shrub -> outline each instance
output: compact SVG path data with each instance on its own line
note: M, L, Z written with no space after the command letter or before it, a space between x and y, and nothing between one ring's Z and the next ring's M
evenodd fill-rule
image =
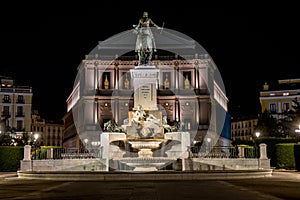
M295 163L295 167L297 171L300 171L300 144L298 143L299 144L295 144L294 147L294 151Z
M256 144L259 146L260 143L265 143L267 146L267 156L270 160L270 164L272 167L276 167L277 163L276 158L276 144L283 143L295 143L297 142L296 138L288 138L270 137L264 137L256 139Z
M24 155L24 147L22 146L0 146L0 171L16 171L20 169L20 161L23 159Z
M279 143L281 144L276 144L276 168L287 169L295 169L295 165L294 148L294 144L292 143Z

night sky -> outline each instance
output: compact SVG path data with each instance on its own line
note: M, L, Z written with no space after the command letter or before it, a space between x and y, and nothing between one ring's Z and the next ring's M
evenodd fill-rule
M1 7L7 14L1 13L0 42L0 75L13 76L19 85L28 85L33 87L33 108L38 110L43 117L54 120L62 118L66 111L66 100L72 90L78 66L85 55L95 48L99 41L103 41L116 34L131 29L133 24L137 24L138 20L142 15L143 11L148 11L150 18L160 26L164 21L166 28L175 30L189 36L205 48L216 64L224 81L226 93L229 100L229 114L234 115L238 112L246 114L256 114L259 109L259 93L264 82L273 82L279 79L290 78L300 78L299 51L299 25L300 13L296 5L275 4L269 5L253 4L237 5L205 5L198 1L164 1L116 1L102 2L97 4L85 3L77 5L57 6L49 8L48 5L41 6L37 9L30 6L14 5Z

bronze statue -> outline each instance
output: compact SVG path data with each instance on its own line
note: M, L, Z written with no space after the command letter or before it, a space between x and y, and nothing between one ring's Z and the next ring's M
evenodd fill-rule
M139 21L138 25L134 26L134 31L137 35L136 45L135 50L138 54L139 60L138 65L147 65L151 61L153 52L156 52L156 46L152 31L151 30L151 26L153 26L157 28L158 29L162 29L162 27L160 27L153 22L148 16L148 12L144 12L142 17Z

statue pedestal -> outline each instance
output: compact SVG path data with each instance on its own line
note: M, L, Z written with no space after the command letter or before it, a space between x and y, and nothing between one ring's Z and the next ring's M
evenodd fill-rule
M157 103L157 90L156 92L160 70L155 68L155 66L138 66L134 69L130 70L131 76L133 78L134 94L134 106L133 110L136 110L138 105L141 105L144 110L158 110Z

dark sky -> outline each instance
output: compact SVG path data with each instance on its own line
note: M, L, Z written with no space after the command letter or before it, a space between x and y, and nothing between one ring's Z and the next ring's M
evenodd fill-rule
M224 5L205 5L198 1L112 1L93 4L88 2L77 5L57 5L51 7L47 5L34 7L27 5L2 5L2 10L7 12L1 14L0 41L0 74L15 77L18 84L33 86L33 107L39 110L42 116L48 119L59 119L66 113L66 100L72 90L78 66L85 55L95 48L98 43L114 35L131 28L133 24L136 24L144 11L148 11L150 18L160 25L164 22L166 28L178 31L192 38L201 45L210 55L218 67L224 82L227 96L229 100L229 113L234 114L238 110L246 114L256 114L259 109L259 93L265 81L270 82L286 78L300 78L299 53L299 25L300 13L296 5L280 3L269 5L262 5L261 3Z

